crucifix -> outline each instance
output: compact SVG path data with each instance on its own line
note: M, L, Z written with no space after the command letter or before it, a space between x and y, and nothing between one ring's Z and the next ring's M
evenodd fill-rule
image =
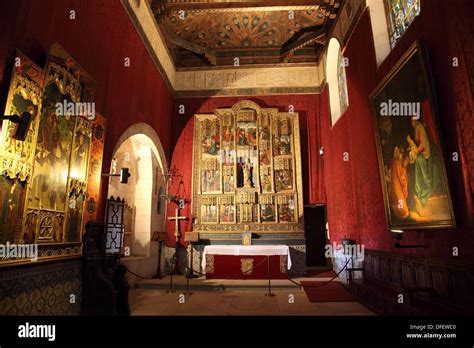
M182 220L187 220L187 217L179 215L179 208L176 208L175 212L175 216L172 216L168 217L168 220L174 220L175 222L175 234L174 234L176 239L175 254L175 272L179 271L178 270L178 256L177 252L178 252L180 235L179 228L179 221Z
M175 212L175 216L169 217L168 216L168 220L174 220L175 222L175 231L176 243L179 243L180 236L179 227L179 220L187 220L187 217L179 215L179 208L176 208Z

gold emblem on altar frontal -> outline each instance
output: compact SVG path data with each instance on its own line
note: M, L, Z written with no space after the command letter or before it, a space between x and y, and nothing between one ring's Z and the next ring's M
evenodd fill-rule
M196 114L194 125L193 156L193 185L192 214L195 218L193 225L193 231L218 234L250 232L260 233L304 233L302 179L299 121L298 112L281 112L275 108L262 108L252 101L242 100L230 108L216 109L213 114ZM247 239L241 241L246 245Z
M241 271L243 275L251 275L253 270L254 259L248 258L244 259L241 259Z

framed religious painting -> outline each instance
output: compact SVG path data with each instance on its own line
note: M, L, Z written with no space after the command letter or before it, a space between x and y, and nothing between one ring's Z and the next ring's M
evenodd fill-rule
M42 97L43 93L42 88L44 81L44 71L25 55L17 49L15 56L15 62L10 81L10 87L8 93L4 115L21 115L25 112L31 113L31 121L24 141L16 140L13 135L17 125L9 120L4 120L0 127L0 244L11 243L32 243L22 233L22 228L24 204L28 183L31 181L40 114Z
M455 228L455 217L453 209L439 128L434 90L426 52L422 44L415 42L370 96L372 106L379 164L387 220L389 229L400 229Z

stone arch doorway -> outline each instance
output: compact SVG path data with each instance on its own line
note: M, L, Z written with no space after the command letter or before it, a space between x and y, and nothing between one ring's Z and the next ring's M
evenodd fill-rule
M153 231L165 231L166 213L166 203L162 197L167 191L165 174L169 170L161 141L153 128L145 123L138 123L128 128L119 139L115 147L112 158L111 171L119 172L121 168L125 167L129 168L131 175L128 184L121 184L118 177L109 178L108 196L119 197L125 199L124 221L126 225L125 230L124 244L126 256L121 261L133 272L145 277L155 276L158 265L158 242L152 241ZM132 285L136 282L137 278L128 273L127 277Z

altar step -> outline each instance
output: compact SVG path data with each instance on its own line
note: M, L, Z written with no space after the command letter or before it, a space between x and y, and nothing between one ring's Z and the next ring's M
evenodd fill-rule
M204 277L189 279L189 291L268 291L268 280L251 280L213 279L207 279ZM170 277L168 276L161 279L153 279L139 280L136 284L139 289L169 290L170 284ZM300 290L300 287L286 279L276 279L271 281L271 287L272 291L279 291ZM186 278L183 276L173 276L173 291L186 291ZM308 278L296 278L293 280L299 283L302 281L314 280L314 278ZM325 278L321 278L321 280L325 280Z

